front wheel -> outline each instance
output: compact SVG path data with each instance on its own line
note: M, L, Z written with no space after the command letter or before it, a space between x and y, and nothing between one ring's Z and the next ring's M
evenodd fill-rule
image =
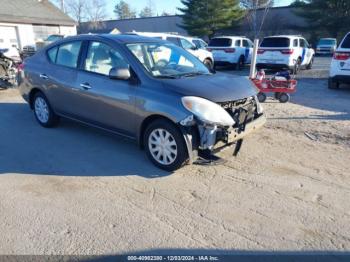
M307 65L306 69L308 70L312 69L312 68L314 61L314 56L312 56L312 57L309 64Z
M36 118L40 125L47 128L54 127L59 122L59 118L53 111L47 99L43 93L39 92L37 92L34 96L33 102L33 106L35 118Z
M188 153L185 141L178 127L169 121L163 119L159 119L151 123L147 128L144 135L144 147L146 151L148 158L158 167L164 170L169 171L173 171L179 168L184 165L188 158Z
M266 101L267 97L265 93L259 92L257 96L258 99L260 103L262 103Z

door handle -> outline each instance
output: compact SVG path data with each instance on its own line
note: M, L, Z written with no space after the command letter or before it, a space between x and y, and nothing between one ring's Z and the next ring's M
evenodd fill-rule
M84 83L80 84L80 86L81 87L86 90L88 90L92 88L89 83Z
M38 76L42 79L47 80L49 77L45 74L41 74Z

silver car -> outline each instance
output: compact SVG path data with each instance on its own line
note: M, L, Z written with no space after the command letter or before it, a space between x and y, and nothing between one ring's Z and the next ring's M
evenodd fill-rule
M183 165L197 160L199 156L211 156L218 150L227 146L236 144L237 153L243 137L262 126L266 120L256 96L257 92L248 79L210 71L193 55L171 43L161 40L133 35L81 35L60 40L46 47L25 61L20 90L23 97L29 104L38 122L44 127L52 127L59 123L60 116L71 119L125 136L134 140L145 150L150 160L158 167L170 171L177 169Z

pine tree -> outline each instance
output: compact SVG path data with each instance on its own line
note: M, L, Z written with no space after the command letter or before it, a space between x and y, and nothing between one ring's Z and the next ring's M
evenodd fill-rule
M193 35L203 37L205 36L212 37L218 30L230 27L236 21L242 18L244 11L240 7L240 2L237 0L181 0L181 1L185 8L178 8L182 13L183 24L179 25L186 30L190 35Z
M348 30L350 22L350 0L308 0L303 3L300 1L296 1L293 5L300 8L295 11L297 15L304 18L308 23L308 29L320 31L326 31L332 36L337 38L339 37Z
M115 13L118 19L125 19L132 18L136 18L136 12L132 10L128 3L124 2L126 1L121 0L115 7L114 9L114 13Z

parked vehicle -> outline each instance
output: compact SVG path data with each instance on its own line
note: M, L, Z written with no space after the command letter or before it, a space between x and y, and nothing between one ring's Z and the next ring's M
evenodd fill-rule
M142 145L151 161L160 168L171 171L177 169L187 162L191 163L197 159L198 153L219 150L236 142L240 145L243 137L264 125L265 117L256 96L257 91L249 79L222 73L211 73L207 67L191 54L178 46L162 40L134 35L110 35L83 35L64 39L45 48L26 60L24 68L24 77L21 81L20 90L23 97L30 105L39 124L46 128L56 126L60 117L65 117L129 137Z
M252 53L253 49L253 45L252 41L245 37L237 36L222 36L218 37L215 37L210 40L207 50L212 52L215 60L215 65L225 65L229 64L234 65L238 69L243 69L244 65L251 62Z
M25 45L22 49L21 55L23 60L26 58L31 56L35 54L36 51L54 42L62 39L66 37L65 35L53 34L54 35L50 35L44 40L38 40L35 45Z
M264 69L291 70L294 75L301 69L311 69L313 64L315 52L304 38L300 36L283 35L277 36L265 37L261 43L258 50L257 61L257 70Z
M316 47L316 55L333 55L337 47L337 39L333 38L321 38L318 43Z
M210 52L204 49L196 47L192 42L191 38L183 36L172 34L160 33L138 32L133 32L133 34L137 34L137 35L156 38L169 41L183 48L195 56L201 61L210 69L212 69L214 65L214 61L213 54Z
M343 83L350 83L350 31L344 38L335 52L331 63L329 82L328 87L331 89L339 88L340 84Z
M7 88L11 87L17 83L17 69L21 62L20 58L13 58L8 55L12 53L7 49L0 49L0 88Z

